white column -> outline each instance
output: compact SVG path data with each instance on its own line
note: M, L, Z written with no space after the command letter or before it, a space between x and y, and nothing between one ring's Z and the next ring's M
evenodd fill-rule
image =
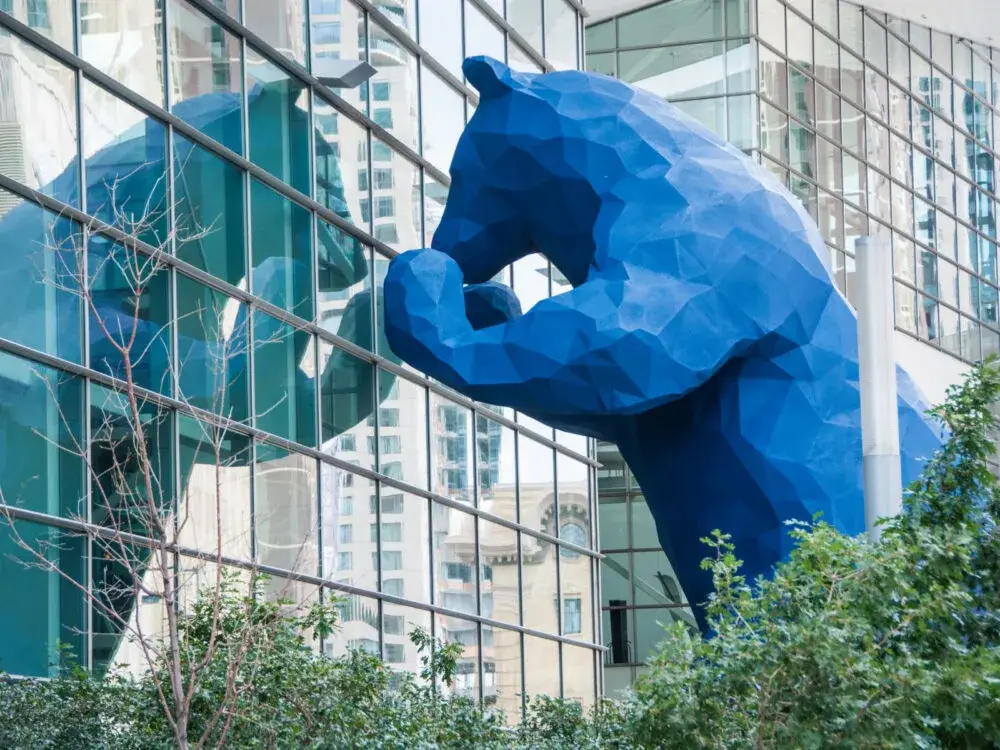
M858 289L858 331L863 457L864 494L866 525L873 540L878 539L878 529L873 525L877 519L898 514L902 508L902 484L900 459L896 369L894 339L892 259L888 244L873 237L864 237L855 242Z

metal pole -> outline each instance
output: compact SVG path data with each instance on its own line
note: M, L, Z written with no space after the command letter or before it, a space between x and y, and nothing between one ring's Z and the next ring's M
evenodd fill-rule
M861 403L864 495L866 526L872 539L877 540L880 534L874 523L877 519L898 514L902 508L902 484L900 459L896 369L894 350L893 289L891 254L884 244L871 237L862 237L855 243L858 289L858 328L859 380Z

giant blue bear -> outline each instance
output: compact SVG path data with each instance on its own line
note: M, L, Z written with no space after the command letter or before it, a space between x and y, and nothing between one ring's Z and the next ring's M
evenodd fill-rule
M398 356L469 397L517 409L557 428L616 442L645 493L662 544L691 603L705 602L712 583L699 564L708 552L698 540L717 528L731 534L749 577L766 574L791 548L786 521L821 516L848 534L864 530L856 315L834 285L822 259L827 251L818 230L799 202L751 159L663 100L608 77L572 71L537 74L515 73L494 59L468 58L463 71L482 98L453 155L451 194L430 248L404 253L392 262L384 284L387 341ZM544 254L575 287L522 313L510 289L489 280L509 263L534 251ZM898 371L903 480L913 480L942 438L908 376Z

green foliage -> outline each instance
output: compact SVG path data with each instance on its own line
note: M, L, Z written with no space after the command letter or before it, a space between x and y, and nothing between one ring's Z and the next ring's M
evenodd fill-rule
M822 521L791 526L797 549L769 580L745 581L729 537L718 531L705 541L714 554L705 562L716 588L706 608L713 632L707 639L679 624L670 629L631 695L619 701L602 700L586 711L575 703L540 696L531 698L518 726L450 690L462 650L417 628L410 636L420 654L420 674L396 673L362 650L337 658L322 657L313 645L337 630L337 601L321 601L301 610L267 599L261 578L241 593L236 578L223 577L219 591L206 591L179 623L184 666L201 665L190 718L192 745L248 749L319 748L455 748L566 750L573 748L938 748L975 750L1000 747L1000 489L989 465L995 456L993 408L1000 393L1000 368L992 360L975 370L935 412L952 433L949 440L906 496L906 513L884 524L880 541L844 536ZM68 666L59 679L46 682L0 681L0 747L21 750L38 748L148 750L175 746L155 684L168 676L166 660L145 678L110 677L100 681Z
M712 573L716 590L707 606L714 637L705 640L680 626L668 631L647 673L635 687L633 714L636 744L647 748L1000 748L1000 651L998 647L1000 548L996 525L1000 494L988 462L995 456L993 407L1000 392L1000 371L992 360L974 371L935 412L952 436L907 495L905 514L883 524L880 541L846 537L821 521L792 528L798 547L771 579L747 584L728 536L718 532L705 541L716 554L704 564Z

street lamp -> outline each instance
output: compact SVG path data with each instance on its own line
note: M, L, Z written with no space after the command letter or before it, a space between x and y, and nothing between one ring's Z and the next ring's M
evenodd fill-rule
M333 89L350 89L358 87L373 76L378 71L366 61L319 58L314 62L313 73L320 82Z

